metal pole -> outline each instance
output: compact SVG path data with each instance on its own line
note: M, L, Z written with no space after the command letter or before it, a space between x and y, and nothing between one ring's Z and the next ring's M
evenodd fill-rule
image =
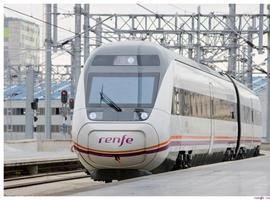
M53 26L54 24L53 29L53 51L56 52L57 52L57 45L58 41L57 30L58 21L57 20L57 14L58 16L57 11L57 4L53 4Z
M240 66L238 67L242 69L239 69L239 78L241 83L246 84L248 84L245 82L247 82L245 78L245 73L247 69L246 70L247 66L247 59L248 59L246 55L247 51L246 50L246 46L243 46L242 51L242 62Z
M200 6L198 6L197 11L198 18L197 19L197 37L196 52L196 61L200 63L201 59L201 54L200 39Z
M247 55L247 73L246 82L247 88L248 86L251 90L252 88L252 84L253 80L252 79L252 50L253 50L251 46L249 45L248 44ZM249 31L250 31L248 34L248 41L252 43L253 41L253 37L251 32L253 29L253 27L249 27Z
M99 18L101 17L97 18L96 23L96 46L99 47L102 43L102 29L101 18Z
M74 61L75 79L75 89L74 87L75 94L76 96L76 90L80 73L81 67L81 31L81 5L79 4L75 4L75 34L74 51Z
M262 54L263 53L262 49L263 51L263 19L264 9L264 5L262 4L260 4L259 15L260 13L259 22L259 33L258 46L259 50L258 51L259 54Z
M46 49L45 53L46 73L45 83L46 83L45 105L45 134L47 139L51 139L51 70L51 41L51 4L46 4L46 30L45 49Z
M234 77L235 77L236 73L236 44L237 40L236 35L232 30L231 33L229 35L230 39L229 40L229 49L228 66L228 73ZM235 20L236 8L235 4L229 4L229 16L228 23L229 27L233 30L235 30Z
M85 31L84 36L84 64L89 56L89 27L90 29L89 20L89 4L85 4L84 7L84 33Z
M74 56L75 52L74 47L74 41L71 41L71 70L70 68L71 72L70 70L71 75L70 73L71 79L71 97L73 97L74 99L75 95L75 86L76 88L75 81L75 68L74 59L75 61Z
M193 55L191 54L193 54L193 50L192 46L193 42L193 36L191 32L189 35L188 33L188 58L193 59ZM192 15L192 31L194 31L194 15Z
M267 139L269 143L270 141L270 18L268 18L268 36L267 40L268 40L267 61L267 92L267 124L266 128L267 134ZM270 4L268 4L268 13L270 16Z
M33 68L32 66L28 66L27 72L26 77L27 75L26 82L26 89L27 97L26 95L25 116L25 138L28 139L33 139L33 111L31 108L31 102L33 101L34 95L34 80L33 82L34 77L33 72Z

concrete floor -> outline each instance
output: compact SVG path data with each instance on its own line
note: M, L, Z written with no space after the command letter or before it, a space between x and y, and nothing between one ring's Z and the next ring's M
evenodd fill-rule
M174 196L178 195L189 196L255 196L270 196L270 152L264 152L266 155L248 159L202 166L171 172L139 178L108 184L86 191L78 191L72 194L75 196L89 196L93 195L98 196L131 196L135 195L139 196L141 195L145 196L149 195L154 196Z

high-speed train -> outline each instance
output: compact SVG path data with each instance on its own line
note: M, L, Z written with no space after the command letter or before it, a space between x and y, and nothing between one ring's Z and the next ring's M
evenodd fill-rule
M124 179L142 174L155 173L209 163L242 158L259 155L262 134L261 119L261 107L259 98L249 89L226 74L220 73L206 66L172 52L165 48L153 43L142 41L127 41L107 44L97 48L87 60L80 76L78 83L73 117L72 132L73 146L82 164L94 180L110 181Z

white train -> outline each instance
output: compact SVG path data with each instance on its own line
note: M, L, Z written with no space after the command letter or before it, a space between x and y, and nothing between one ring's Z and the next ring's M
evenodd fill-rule
M72 133L74 148L82 164L95 180L108 181L127 178L150 172L155 173L207 163L241 158L259 155L262 131L261 124L261 108L259 99L252 91L232 78L170 51L156 44L140 41L128 41L107 44L96 49L88 59L80 76L78 84L73 118Z

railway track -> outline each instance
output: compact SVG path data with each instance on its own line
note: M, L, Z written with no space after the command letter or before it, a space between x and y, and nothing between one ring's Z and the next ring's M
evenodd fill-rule
M6 190L20 188L26 187L39 185L58 182L67 181L71 180L89 178L90 180L90 176L86 174L83 170L74 170L76 171L62 172L54 173L42 174L34 175L30 176L13 178L5 179L4 182L4 190Z

